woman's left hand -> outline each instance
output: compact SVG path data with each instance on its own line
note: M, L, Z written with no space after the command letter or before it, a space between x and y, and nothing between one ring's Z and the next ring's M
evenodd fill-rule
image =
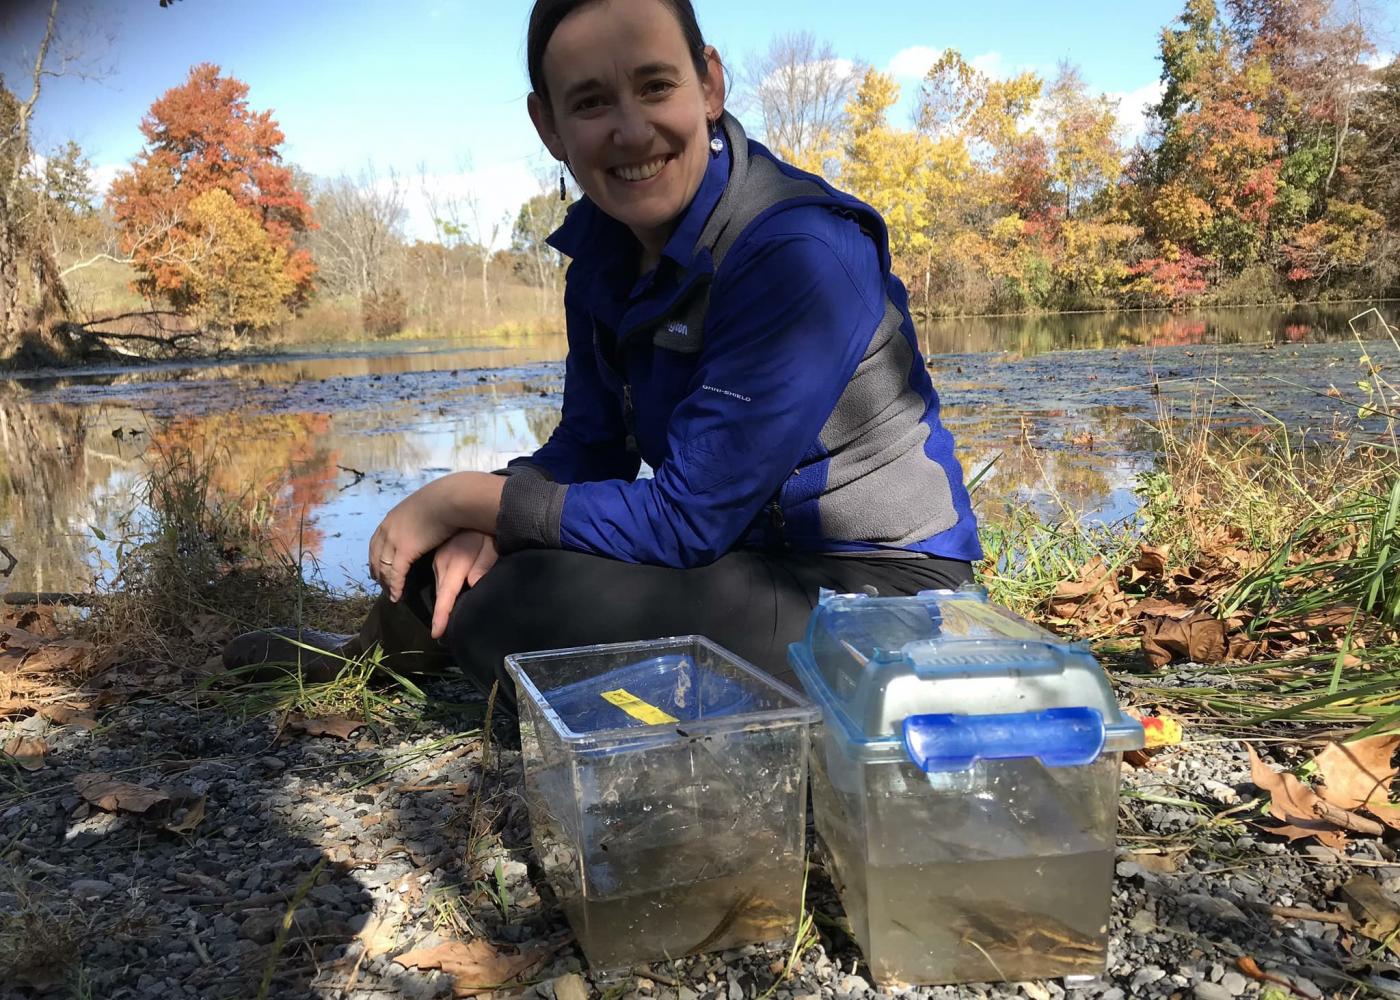
M369 574L388 591L390 601L400 600L408 570L415 561L464 529L489 531L494 528L503 478L485 473L457 473L440 478L419 489L394 507L375 530L369 545Z

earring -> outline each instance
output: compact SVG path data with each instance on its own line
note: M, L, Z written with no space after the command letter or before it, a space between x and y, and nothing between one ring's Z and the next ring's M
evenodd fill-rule
M719 133L718 123L711 119L708 123L708 127L711 138L709 144L713 156L717 156L724 151L725 146L724 142Z
M559 166L559 196L561 202L567 201L566 185L564 175L564 169L562 161Z

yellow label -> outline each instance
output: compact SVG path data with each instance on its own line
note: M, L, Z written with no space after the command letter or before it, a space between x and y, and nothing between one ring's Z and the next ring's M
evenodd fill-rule
M639 721L650 725L674 723L679 720L622 689L601 692L601 697Z

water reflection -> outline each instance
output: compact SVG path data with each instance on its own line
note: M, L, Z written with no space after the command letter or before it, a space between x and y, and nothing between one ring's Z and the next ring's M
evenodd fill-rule
M290 551L303 550L336 586L364 583L366 540L382 516L407 493L448 470L496 468L545 441L558 422L564 342L553 336L509 344L384 345L193 366L123 367L33 375L0 383L0 537L22 560L2 589L85 589L110 566L126 512L157 448L178 445L217 455L216 485L232 493L275 491L274 530ZM1160 448L1154 424L1161 414L1247 430L1268 419L1326 434L1331 422L1356 413L1350 397L1360 352L1344 322L1353 312L1238 310L1230 313L956 321L924 330L933 378L969 475L989 465L975 501L989 515L1007 498L1030 499L1048 513L1063 508L1111 521L1133 514L1135 481Z

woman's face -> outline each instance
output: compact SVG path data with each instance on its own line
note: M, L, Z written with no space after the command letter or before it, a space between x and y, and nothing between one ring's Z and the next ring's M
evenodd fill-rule
M600 209L629 227L649 252L659 253L678 218L698 190L710 157L707 121L721 116L724 96L723 74L717 54L707 48L707 73L698 77L678 20L660 0L600 0L576 11L561 22L547 44L542 66L552 105L546 109L535 94L529 100L531 118L552 155L567 162L579 186Z

